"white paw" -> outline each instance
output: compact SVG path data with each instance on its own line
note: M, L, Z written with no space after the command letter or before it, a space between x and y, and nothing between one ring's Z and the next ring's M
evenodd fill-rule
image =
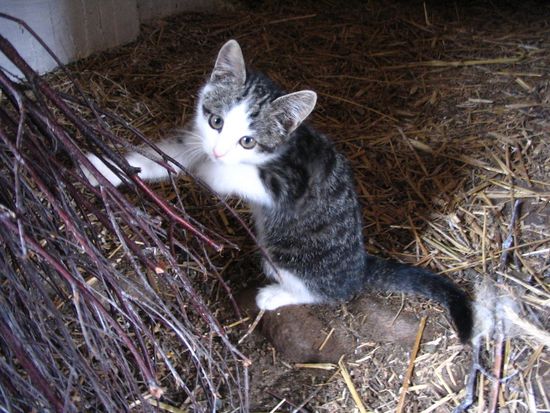
M259 309L264 310L273 310L286 305L295 304L295 298L279 284L272 284L267 286L260 289L256 297L256 303Z
M119 186L122 182L118 176L103 162L96 156L92 154L87 154L86 156L88 159L104 177L108 180L115 186ZM81 165L80 167L84 175L93 186L98 186L99 184L97 180L93 174L85 167Z
M80 168L82 171L85 177L93 187L100 185L96 179L88 169L81 165Z

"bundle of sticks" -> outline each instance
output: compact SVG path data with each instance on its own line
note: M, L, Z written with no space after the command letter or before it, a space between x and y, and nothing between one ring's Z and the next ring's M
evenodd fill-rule
M0 280L0 404L9 411L126 411L130 405L140 411L154 411L163 406L174 411L187 408L197 411L247 409L248 361L233 345L193 284L192 278L198 274L216 273L205 252L231 247L231 242L189 218L180 199L171 205L140 180L121 154L130 144L118 136L112 131L122 127L141 145L151 145L143 135L120 117L99 107L77 86L78 94L70 95L55 90L28 65L6 38L0 36L0 49L25 77L18 79L0 67ZM98 175L99 187L91 186L77 165L90 166L85 155L88 150L116 165L127 184L122 193ZM2 15L22 25L49 51L46 45L22 21Z

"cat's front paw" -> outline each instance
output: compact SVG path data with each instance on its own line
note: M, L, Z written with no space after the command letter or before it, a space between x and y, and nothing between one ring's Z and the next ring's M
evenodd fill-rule
M120 178L102 161L95 155L91 154L87 154L86 157L105 178L115 186L119 186L122 182ZM84 175L91 185L96 186L100 185L96 178L87 168L80 164L80 168Z
M256 297L256 303L259 309L264 310L274 310L280 307L287 305L294 304L295 300L293 296L279 284L272 284L265 287L261 287Z

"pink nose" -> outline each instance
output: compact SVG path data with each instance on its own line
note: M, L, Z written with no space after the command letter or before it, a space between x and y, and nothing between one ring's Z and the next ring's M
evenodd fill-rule
M213 154L215 158L220 158L224 156L226 154L224 153L219 152L215 147L213 150Z

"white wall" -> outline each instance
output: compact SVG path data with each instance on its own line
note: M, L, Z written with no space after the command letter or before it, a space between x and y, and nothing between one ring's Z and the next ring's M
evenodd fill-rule
M119 0L113 1L97 0L87 1L65 0L0 0L0 11L22 19L43 39L63 63L83 58L96 51L109 48L135 40L139 32L138 12L135 0ZM43 73L57 67L53 60L30 34L16 23L0 18L0 33L14 44L19 53L39 72ZM13 67L0 52L0 65L13 72Z
M110 48L130 42L138 36L140 22L186 11L206 11L227 8L228 3L222 0L16 0L0 0L0 11L22 19L47 43L64 64L88 56L94 52ZM56 67L55 63L38 43L23 29L18 24L0 18L0 34L7 38L34 69L42 74ZM20 75L5 56L0 51L0 66Z

